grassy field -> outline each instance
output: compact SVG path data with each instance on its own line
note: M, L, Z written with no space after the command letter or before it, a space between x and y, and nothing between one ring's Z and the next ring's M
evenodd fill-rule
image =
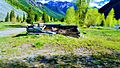
M98 64L101 62L107 62L109 61L114 62L118 61L116 62L120 63L120 57L119 59L120 53L120 31L118 30L114 30L96 29L91 29L89 28L83 29L82 28L80 29L81 33L87 33L82 35L84 35L84 37L77 38L73 38L60 35L27 35L24 33L21 34L13 37L0 37L0 48L1 56L2 56L1 60L4 59L9 59L7 60L14 59L20 57L27 56L31 54L46 55L75 55L80 56L78 55L87 56L91 56L101 61L99 63L97 60ZM41 52L41 51L45 51L46 52Z
M5 30L11 28L18 28L25 27L27 25L24 23L16 23L4 22L0 22L0 30Z
M1 30L8 29L6 28L4 23L0 23L0 30Z

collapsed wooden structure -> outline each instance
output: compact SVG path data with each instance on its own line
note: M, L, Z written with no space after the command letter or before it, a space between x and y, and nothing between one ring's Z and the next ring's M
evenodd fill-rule
M78 27L75 25L68 25L54 24L39 24L37 25L32 25L27 27L27 33L30 34L61 34L67 36L76 37L80 37L80 32L78 31Z

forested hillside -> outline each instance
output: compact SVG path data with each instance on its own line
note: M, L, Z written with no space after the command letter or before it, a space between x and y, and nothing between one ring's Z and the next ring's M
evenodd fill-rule
M26 12L28 12L30 6L31 7L32 7L34 13L36 13L41 14L42 12L42 11L38 9L38 8L34 6L29 3L29 0L6 0L6 2L7 2L13 6L22 10Z
M21 9L26 12L29 12L29 7L31 7L33 11L33 14L38 14L36 15L42 16L43 12L47 13L48 15L55 18L59 18L59 19L64 17L64 15L57 13L43 5L42 3L38 3L32 0L13 0L15 1L5 0L13 6L17 8Z
M63 18L65 18L66 12L66 11L69 7L74 6L76 11L77 8L76 5L72 3L68 2L60 2L62 1L56 2L51 2L53 1L43 4L43 3L32 0L13 0L15 1L6 0L6 2L7 2L13 6L22 10L28 13L29 9L29 7L31 7L33 11L33 14L36 14L40 16L40 18L44 11L48 16L55 18L59 19L59 20Z
M22 17L24 12L26 15L26 12L25 12L20 9L18 9L12 6L8 3L3 0L0 0L0 21L4 21L7 14L9 12L12 10L14 10L17 16L18 14L21 18Z

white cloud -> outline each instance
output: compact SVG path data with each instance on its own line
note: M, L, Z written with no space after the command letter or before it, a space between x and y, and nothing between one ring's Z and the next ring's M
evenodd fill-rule
M100 3L102 4L100 5L99 5L96 3L95 2L105 1L103 0L94 0L94 2L91 2L89 5L91 7L95 7L100 8L106 4L109 2Z
M100 8L104 5L99 6L99 5L93 2L93 3L88 4L91 6L89 7L95 7Z
M71 2L74 0L35 0L42 3L46 3L50 1L64 1L62 2L66 1Z
M94 0L94 2L98 2L103 1L105 0Z
M73 0L53 0L56 1L66 1L71 2Z

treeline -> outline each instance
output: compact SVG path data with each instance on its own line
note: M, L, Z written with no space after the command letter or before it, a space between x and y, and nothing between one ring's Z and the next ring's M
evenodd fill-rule
M116 20L114 17L114 9L110 9L112 10L109 12L107 17L104 16L104 14L100 14L98 11L98 9L94 8L89 8L88 3L91 1L87 0L77 0L77 4L78 10L76 11L75 12L74 7L70 7L67 11L66 13L65 22L68 24L72 24L80 26L84 26L88 27L93 26L102 26L109 27L113 27L117 24L120 24L120 20Z
M44 11L42 15L38 15L36 12L35 14L32 8L33 7L29 7L29 10L27 10L27 14L23 13L24 14L20 16L16 14L14 10L11 10L11 11L7 13L5 20L5 22L26 22L30 24L34 24L32 23L41 21L43 23L52 22L59 21L62 19L57 19L52 17L47 14L46 15L46 11L45 13Z
M120 20L116 20L114 17L114 9L111 9L111 10L106 18L104 15L105 14L101 14L97 11L99 10L95 8L92 8L88 9L84 15L86 15L84 17L80 19L79 16L77 19L77 14L74 9L74 7L72 7L68 9L66 14L66 18L65 19L67 24L69 24L80 25L89 27L92 26L102 26L109 27L113 27L117 24L120 24Z
M44 11L42 14L43 15L38 15L38 14L33 12L33 8L31 7L29 7L29 10L27 12L27 17L26 22L30 24L33 24L33 22L37 22L41 21L42 23L53 22L60 20L55 18L54 18L50 16Z
M24 12L22 17L18 15L15 14L14 10L11 10L11 11L7 13L7 15L5 19L5 22L24 22L26 19L25 13Z
M44 11L43 11L40 16L39 12L35 11L35 7L33 6L28 5L26 8L23 9L22 4L20 4L18 5L22 7L19 7L23 10L25 9L25 11L27 14L26 18L25 19L24 14L23 16L24 18L21 18L20 20L20 16L15 17L14 13L12 10L10 14L8 13L5 20L8 21L20 21L22 20L27 22L28 23L33 24L33 22L42 21L42 23L45 22L43 23L49 22L53 22L58 21L63 22L67 24L77 25L79 26L83 26L90 27L91 25L100 26L113 27L115 24L120 24L119 21L120 23L120 20L116 20L114 17L114 9L111 9L111 10L106 18L104 15L105 14L101 14L97 11L99 10L94 8L89 8L89 4L90 0L77 0L76 4L78 8L75 12L74 7L70 7L66 12L66 16L64 18L60 19L54 18L50 16ZM12 1L8 1L14 4L15 3L20 3L16 1L19 1L17 0L13 0L15 1L10 0Z
M89 4L91 0L75 0L77 1L76 4L78 9L77 9L75 12L74 7L70 7L66 12L66 15L64 19L66 19L64 21L68 24L78 25L79 26L83 26L85 24L84 21L86 17L86 14L88 10Z
M117 24L120 24L120 20L116 20L116 18L114 18L114 9L110 9L112 10L108 13L107 17L104 16L104 14L100 14L98 11L98 9L93 8L95 9L92 8L88 10L85 17L84 24L84 25L88 26L88 27L92 25L99 26L112 27L113 27Z
M39 11L41 10L38 10L35 6L31 6L33 5L27 3L27 1L23 0L6 0L6 2L7 2L13 6L26 12L27 13L27 17L26 15L27 19L25 21L29 23L32 23L34 21L38 21L39 19L42 15L43 14ZM24 20L24 19L23 18L23 20Z
M57 21L61 22L64 22L64 18L61 19L55 18L51 16L50 16L44 11L41 17L42 19L40 20L43 20L43 23L52 22L59 22Z

